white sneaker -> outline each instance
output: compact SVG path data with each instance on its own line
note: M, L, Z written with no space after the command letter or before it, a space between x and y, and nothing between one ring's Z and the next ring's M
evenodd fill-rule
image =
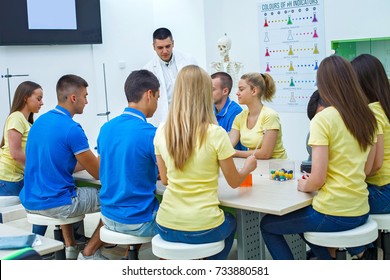
M80 260L108 260L108 258L101 253L101 249L99 248L93 255L89 256L84 256L82 252L79 253L77 259Z
M78 256L79 252L78 247L76 246L69 246L65 248L66 259L69 260L76 260Z

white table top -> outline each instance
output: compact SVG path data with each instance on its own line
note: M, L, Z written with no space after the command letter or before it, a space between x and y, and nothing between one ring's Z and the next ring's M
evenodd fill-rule
M47 254L63 249L64 245L63 242L58 241L53 239L42 237L44 236L39 236L41 243L42 244L34 246L33 249L37 251L41 256ZM31 232L10 226L0 223L0 236L13 236L26 235L31 234ZM9 255L17 250L0 250L0 258Z
M279 215L283 215L302 208L311 204L314 195L297 191L297 180L295 179L282 182L269 179L270 168L279 166L288 169L294 169L295 178L301 177L300 168L301 161L285 160L271 159L273 160L258 160L257 168L252 173L253 187L240 187L233 190L226 182L224 176L220 176L219 181L219 198L221 205L241 209L254 211L264 213ZM245 159L241 158L233 158L237 168L243 167Z
M297 182L295 179L282 182L276 181L269 179L269 163L275 160L258 160L258 166L256 170L252 172L253 180L253 187L240 187L236 189L232 189L227 183L223 175L219 176L219 198L221 205L234 208L278 215L282 215L302 208L311 204L314 195L297 191ZM95 179L85 171L81 171L74 174L75 180L87 182L100 185L100 181ZM235 158L234 160L238 169L242 167L245 159ZM157 187L157 193L162 194L165 187L158 180ZM299 168L300 162L295 162L295 171L297 176L300 176Z
M233 189L229 186L223 176L219 180L219 198L221 205L239 209L255 211L256 212L279 215L283 215L302 208L311 204L312 200L313 194L304 193L297 190L297 180L290 180L282 182L270 180L267 176L263 176L256 174L252 175L253 187L240 187Z

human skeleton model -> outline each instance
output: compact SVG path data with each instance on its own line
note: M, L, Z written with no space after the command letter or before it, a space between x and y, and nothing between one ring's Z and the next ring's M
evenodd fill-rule
M238 80L237 79L238 74L243 66L242 63L238 62L230 61L229 52L231 48L231 40L225 33L225 35L221 37L218 41L218 46L217 46L221 57L221 61L219 62L212 62L211 65L213 72L218 72L222 71L228 73L232 78L234 82Z

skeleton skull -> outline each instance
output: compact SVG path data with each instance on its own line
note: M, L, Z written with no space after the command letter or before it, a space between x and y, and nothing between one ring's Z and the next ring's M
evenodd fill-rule
M231 48L231 40L226 34L218 40L218 49L220 53L221 56L224 57L229 55L229 52Z

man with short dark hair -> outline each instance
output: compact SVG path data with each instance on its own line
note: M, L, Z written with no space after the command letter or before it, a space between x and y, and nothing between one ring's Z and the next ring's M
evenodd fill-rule
M242 111L242 109L239 104L229 98L233 83L231 76L225 72L216 72L211 75L212 81L213 92L214 106L214 111L219 125L221 126L228 132L230 131L235 117ZM239 141L235 148L235 149L240 150L246 150Z
M170 30L166 28L157 28L153 34L153 48L157 55L148 63L143 68L148 70L155 74L160 83L160 97L157 110L152 118L148 119L148 121L157 127L160 123L165 122L169 109L173 93L173 89L178 72L185 66L194 64L197 65L196 60L191 56L178 51L173 51L174 46L174 42L172 34Z
M157 234L155 219L159 204L155 196L157 176L157 167L153 144L156 128L145 119L152 116L156 110L159 96L159 82L156 76L148 70L140 70L131 72L126 81L124 88L128 103L122 114L102 126L98 138L98 152L100 156L100 176L101 186L100 195L102 219L105 226L109 230L142 237L151 237Z
M88 83L81 77L74 75L65 75L59 79L56 85L58 105L52 110L39 117L32 126L28 137L26 148L25 183L20 195L20 199L27 212L55 218L69 218L100 211L100 206L98 189L90 187L76 188L73 176L73 172L85 169L95 178L99 179L99 162L89 147L88 140L81 126L72 119L75 114L82 114L87 101L87 89ZM68 259L108 259L99 252L102 245L99 232L102 222L100 223L83 251L79 253L74 237L72 224L61 225L66 249L66 255Z

